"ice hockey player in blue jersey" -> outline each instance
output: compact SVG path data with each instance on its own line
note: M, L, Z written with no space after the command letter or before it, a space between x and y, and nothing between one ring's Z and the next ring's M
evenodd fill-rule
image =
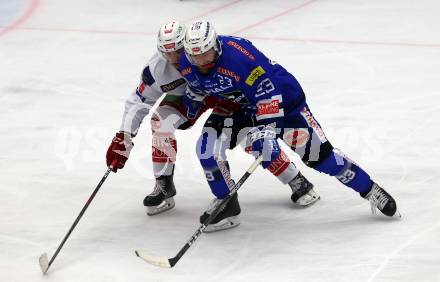
M188 83L185 100L189 113L196 114L202 102L207 96L211 96L240 103L244 109L255 108L255 117L258 123L246 134L255 155L263 155L262 167L266 168L281 154L277 139L281 139L300 156L306 165L318 171L335 177L343 184L352 189L370 202L372 211L380 210L386 216L400 216L394 199L381 187L371 179L367 172L330 143L306 102L304 91L294 76L277 63L268 58L246 39L229 36L218 36L212 24L206 21L196 21L187 28L184 43L186 56L181 56L180 61L181 73ZM225 167L226 157L223 150L218 151L218 140L213 143L211 135L204 131L199 140L197 147L199 158L216 201L227 196L233 184ZM232 201L219 216L226 217L239 215L238 201ZM228 213L227 209L238 212Z
M241 106L233 102L222 100L212 97L205 98L203 108L195 115L189 116L183 101L185 94L186 82L179 71L179 56L184 56L183 43L185 35L186 26L176 21L172 21L161 26L157 35L157 50L143 69L138 86L130 93L125 102L124 112L120 129L112 140L106 154L106 162L108 166L115 163L111 170L115 172L123 168L134 145L132 141L137 134L143 121L155 105L150 121L151 135L153 170L156 181L153 191L144 198L143 203L147 210L147 214L151 216L170 210L175 206L174 197L177 193L174 183L173 177L177 153L177 141L175 133L178 130L185 130L191 127L205 110L212 109L213 117L227 117L233 119L235 125L231 130L238 133L243 127L254 124L254 116L233 113ZM313 184L306 179L289 159L285 153L281 152L280 156L267 170L284 184L288 184L292 191L291 199L294 204L301 207L310 206L321 198L313 189ZM211 119L207 122L221 132L224 124L217 119Z

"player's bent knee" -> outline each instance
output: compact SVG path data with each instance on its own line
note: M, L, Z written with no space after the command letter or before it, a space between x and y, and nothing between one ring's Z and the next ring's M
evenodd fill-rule
M302 161L308 166L312 168L315 168L330 157L332 156L334 148L331 144L331 143L327 141L326 143L321 144L318 150L318 152L314 152L312 148L309 154L305 154L302 158Z
M172 107L164 106L166 107L158 107L154 113L153 111L150 121L151 128L153 132L170 133L174 133L176 129L183 125L187 120L178 110Z
M325 173L331 176L337 176L344 173L345 170L352 165L352 162L347 158L345 156L341 151L335 148L332 148L332 151L328 154L326 158L324 158L317 163L313 168L323 173Z
M150 123L151 129L153 132L158 130L159 128L160 130L161 122L160 117L155 113L153 113L152 118L151 116Z

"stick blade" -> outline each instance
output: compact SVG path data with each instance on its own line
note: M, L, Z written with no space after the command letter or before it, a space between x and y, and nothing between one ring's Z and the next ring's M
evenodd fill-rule
M171 268L172 266L170 263L169 259L161 257L147 255L143 254L136 250L135 253L138 257L151 264L159 267L166 268Z
M42 270L43 274L46 274L48 270L49 266L49 264L48 257L46 253L43 253L39 258L39 262L41 270Z

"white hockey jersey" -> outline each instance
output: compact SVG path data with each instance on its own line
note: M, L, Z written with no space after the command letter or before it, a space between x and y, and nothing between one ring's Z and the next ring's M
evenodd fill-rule
M186 82L177 69L172 65L158 52L149 60L149 62L143 70L139 86L130 94L125 103L125 108L121 125L120 130L129 133L133 136L136 135L142 122L156 102L165 92L169 95L183 96L186 86Z

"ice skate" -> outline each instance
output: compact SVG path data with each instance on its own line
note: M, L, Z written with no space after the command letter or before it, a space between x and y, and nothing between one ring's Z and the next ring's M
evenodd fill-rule
M313 184L308 181L299 171L297 175L288 183L292 190L291 200L295 204L299 206L307 206L311 205L320 199L320 197L313 189Z
M214 232L218 231L232 228L238 226L240 223L238 215L239 215L241 211L240 206L238 201L237 192L231 198L227 204L223 209L211 222L204 230L205 233ZM208 208L200 218L200 223L203 223L210 215L218 205L221 200L216 198L210 204Z
M173 198L176 194L175 187L173 181L173 175L168 175L166 176L161 176L156 179L156 183L153 192L145 197L143 203L147 208L147 214L151 216L164 212L171 209L176 205Z
M378 210L382 212L385 216L401 218L401 215L397 209L397 206L395 201L390 194L389 194L382 188L377 184L373 183L371 190L365 195L361 194L361 196L369 201L371 206L371 210L373 214L376 214Z

